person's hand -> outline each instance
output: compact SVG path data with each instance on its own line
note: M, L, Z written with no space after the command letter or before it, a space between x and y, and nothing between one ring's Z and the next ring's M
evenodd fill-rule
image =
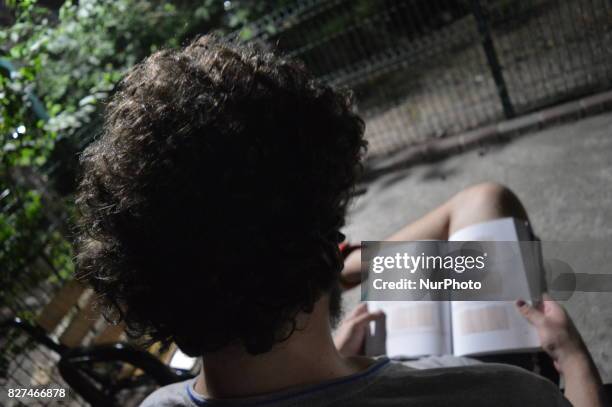
M343 356L353 356L362 355L364 351L365 340L370 321L385 319L382 311L369 312L365 303L362 303L351 312L340 324L334 337L334 342L336 347Z
M543 348L552 358L556 368L560 373L564 373L571 361L580 358L588 357L588 352L584 343L578 331L566 311L555 301L548 294L544 294L542 302L535 306L530 305L522 300L518 300L516 304L519 311L530 323L534 325L538 333Z
M530 322L534 325L537 330L543 348L553 359L555 367L565 379L565 395L574 407L602 407L608 405L602 384L602 380L592 359L577 329L564 309L545 293L542 301L537 307L531 306L521 299L516 302L519 312Z

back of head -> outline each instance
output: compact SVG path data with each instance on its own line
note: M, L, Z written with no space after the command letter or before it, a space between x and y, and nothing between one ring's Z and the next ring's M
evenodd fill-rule
M90 282L105 300L107 316L124 319L132 335L177 342L185 352L194 356L237 343L253 354L265 352L294 331L296 314L311 311L316 300L335 286L341 266L337 241L364 148L363 123L353 112L349 98L312 78L301 65L257 48L203 36L182 49L157 52L133 68L123 79L107 108L103 134L82 155L83 173L77 203L81 215L78 262L79 275Z

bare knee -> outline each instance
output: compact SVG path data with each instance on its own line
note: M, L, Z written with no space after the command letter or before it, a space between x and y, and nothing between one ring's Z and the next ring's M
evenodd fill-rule
M456 197L460 204L475 207L487 206L503 204L512 199L517 199L514 194L509 188L502 184L490 181L473 185L459 192Z
M515 194L507 187L501 184L494 182L484 182L468 187L457 194L451 199L452 205L450 228L456 230L469 225L499 218L508 217L513 217L521 219L528 220L527 214L521 202Z

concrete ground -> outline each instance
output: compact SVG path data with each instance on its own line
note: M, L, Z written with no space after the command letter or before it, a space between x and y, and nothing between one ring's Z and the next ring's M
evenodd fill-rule
M523 136L504 144L467 152L437 162L413 166L378 177L367 185L367 192L356 199L351 208L345 232L350 241L380 240L402 226L416 219L451 196L455 192L472 184L488 180L502 183L510 187L520 197L528 211L535 231L543 241L595 242L598 248L607 247L612 251L612 112L570 123L563 124ZM606 382L612 382L612 292L577 292L564 303L584 338ZM594 259L594 269L584 272L612 274L612 264L605 262L605 255L601 260ZM345 294L345 310L352 308L359 299L359 288Z

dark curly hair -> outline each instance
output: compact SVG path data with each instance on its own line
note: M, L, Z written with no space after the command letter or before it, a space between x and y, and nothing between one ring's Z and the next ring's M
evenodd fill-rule
M164 341L176 341L183 351L194 356L214 351L231 344L242 344L250 354L263 353L295 332L297 313L311 312L316 301L336 286L342 264L337 245L339 233L365 148L363 121L354 113L349 96L317 81L301 65L253 45L242 45L205 35L182 49L156 52L127 73L107 107L103 134L82 153L83 174L77 198L80 220L77 263L79 277L89 282L104 301L106 318L125 320L130 335Z

